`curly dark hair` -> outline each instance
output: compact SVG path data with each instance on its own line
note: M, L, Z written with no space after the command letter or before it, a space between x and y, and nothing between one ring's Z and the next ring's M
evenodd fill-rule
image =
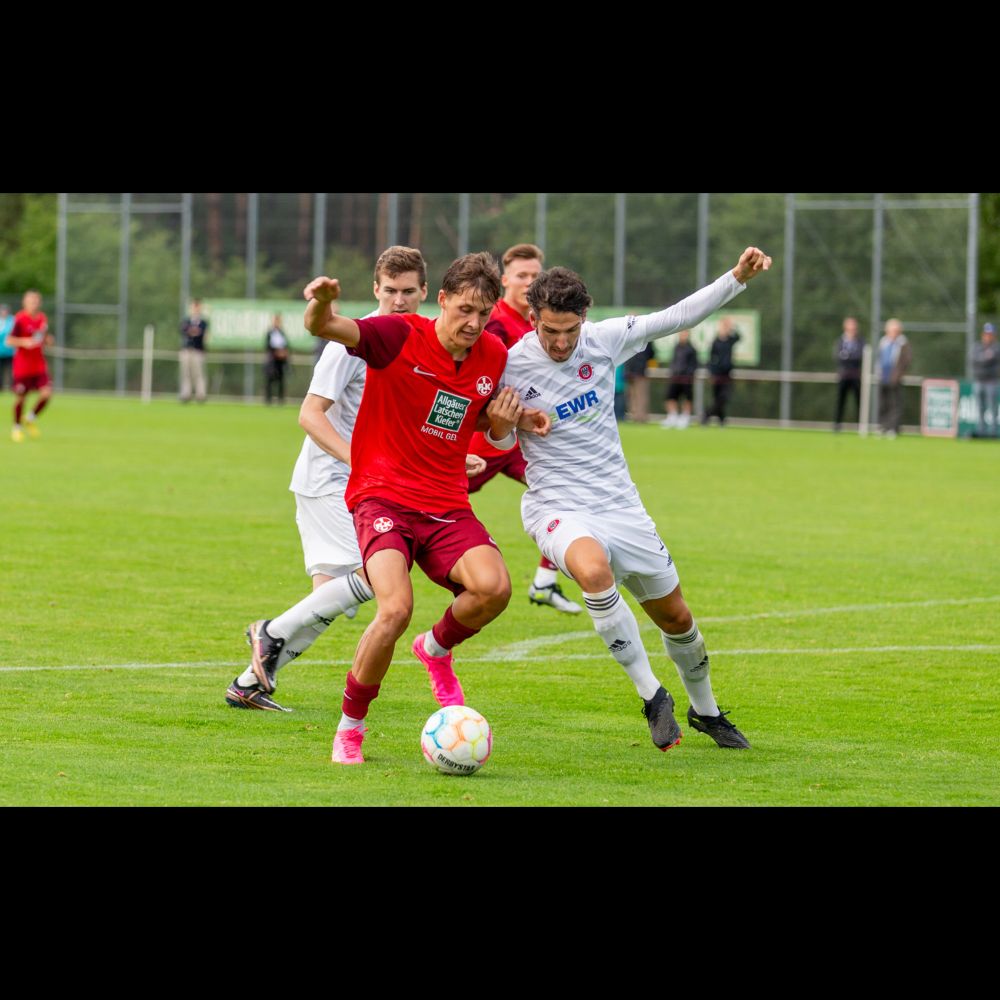
M526 294L529 305L537 317L544 308L557 313L571 313L582 317L593 302L581 277L570 269L562 267L554 267L540 273L529 287Z

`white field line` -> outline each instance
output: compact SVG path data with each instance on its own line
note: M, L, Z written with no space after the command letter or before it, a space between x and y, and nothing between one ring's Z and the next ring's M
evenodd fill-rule
M764 612L741 615L698 618L699 623L727 623L766 619L783 619L852 612L994 603L1000 602L1000 595L954 599L936 599L914 602L897 602ZM891 645L885 646L789 649L762 649L708 650L711 656L742 655L838 655L860 653L901 652L999 652L1000 646L983 644L959 645ZM565 632L509 644L486 656L462 658L462 662L471 663L507 662L517 660L532 662L546 662L552 656L531 656L532 652L546 646L595 637L595 630ZM0 666L0 673L43 671L168 669L173 668L218 668L243 669L246 661L197 661L192 662L138 663L19 666ZM573 660L606 659L607 653L581 653L566 657ZM324 660L327 665L338 666L350 665L353 661L349 659ZM647 621L641 628L651 632L656 627Z
M763 612L728 616L696 616L698 624L722 624L771 619L786 619L858 612L980 604L1000 602L1000 595L985 597L973 597L961 599L936 599L914 602L891 602L872 604L844 605L830 607ZM497 655L504 659L525 659L533 651L544 647L586 638L597 634L591 629L586 631L577 631L538 637L498 647ZM640 622L641 631L655 631L656 627L647 618Z
M978 644L958 645L894 645L863 647L813 648L800 648L709 650L709 656L761 656L765 655L826 656L862 653L919 652L983 652L1000 653L1000 645ZM92 665L64 665L8 666L0 667L0 673L46 671L117 670L196 669L205 668L239 670L246 664L229 661L204 661L191 663L131 663ZM508 662L515 658L509 655L496 653L488 656L462 658L462 664ZM590 660L608 660L608 653L571 653L563 658L567 661ZM521 656L516 658L520 662L552 662L551 655L539 656ZM353 660L345 659L324 660L319 666L350 666Z

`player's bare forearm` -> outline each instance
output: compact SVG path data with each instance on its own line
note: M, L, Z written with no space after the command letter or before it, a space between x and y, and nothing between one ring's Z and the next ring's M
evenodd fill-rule
M349 467L351 462L350 445L343 437L336 432L326 417L326 412L334 401L308 393L300 409L299 424L317 446Z
M313 300L307 305L305 317L305 327L315 337L340 343L348 347L355 347L360 341L360 333L358 325L354 320L334 314L328 304L322 304Z
M351 319L337 315L332 308L332 302L340 297L339 280L325 277L319 277L310 282L302 292L307 302L304 324L307 330L315 337L340 343L348 347L356 347L360 340L360 333L357 324Z

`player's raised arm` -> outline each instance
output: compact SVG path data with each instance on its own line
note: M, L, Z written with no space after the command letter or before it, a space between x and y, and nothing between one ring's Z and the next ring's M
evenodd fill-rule
M361 339L359 329L354 320L334 314L331 303L340 296L339 280L323 276L315 278L306 287L302 293L307 301L304 324L311 334L322 339L335 341L349 347L356 347Z
M725 305L745 289L747 282L772 266L772 258L758 247L748 247L741 255L737 264L732 270L726 272L713 282L673 305L661 311L637 317L626 317L625 348L633 354L651 341L682 330L692 328Z

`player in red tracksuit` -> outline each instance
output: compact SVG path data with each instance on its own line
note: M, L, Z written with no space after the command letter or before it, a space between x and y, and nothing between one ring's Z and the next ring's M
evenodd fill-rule
M523 243L510 247L502 257L504 268L502 278L504 295L493 308L486 330L498 336L509 349L535 327L529 318L530 309L526 296L528 288L543 268L544 252L533 244ZM484 434L476 433L469 451L486 460L486 468L480 475L469 477L469 493L476 493L499 473L526 485L526 464L518 445L506 452L497 450L486 442ZM570 614L580 614L582 607L565 597L557 580L558 567L542 556L529 589L529 600L532 604L547 605Z
M374 317L357 321L334 314L330 303L340 295L339 281L321 276L307 285L305 325L313 335L345 344L349 353L365 360L369 370L351 444L351 473L344 499L354 519L365 572L377 601L377 615L360 640L346 683L342 718L332 747L334 763L361 764L366 714L389 667L396 642L409 625L414 601L409 571L415 561L430 579L457 596L440 621L414 641L413 652L427 666L435 696L441 704L462 704L464 695L452 668L452 647L476 634L503 611L510 598L510 579L499 550L469 506L465 459L477 422L489 427L492 444L508 450L516 440L514 428L546 434L551 422L541 410L524 410L515 391L495 392L506 363L506 347L484 329L501 290L499 271L488 253L460 257L446 272L437 298L442 311L435 321L415 315Z
M33 437L40 437L36 421L52 394L52 388L43 351L45 346L52 343L52 338L48 333L48 323L46 315L40 310L41 296L36 290L30 290L23 296L23 309L16 314L14 324L6 342L9 347L16 348L12 370L15 399L12 438L15 443L22 443L25 438L25 430L22 424L22 417L26 396L29 391L37 391L39 397L34 408L26 418L27 431Z

